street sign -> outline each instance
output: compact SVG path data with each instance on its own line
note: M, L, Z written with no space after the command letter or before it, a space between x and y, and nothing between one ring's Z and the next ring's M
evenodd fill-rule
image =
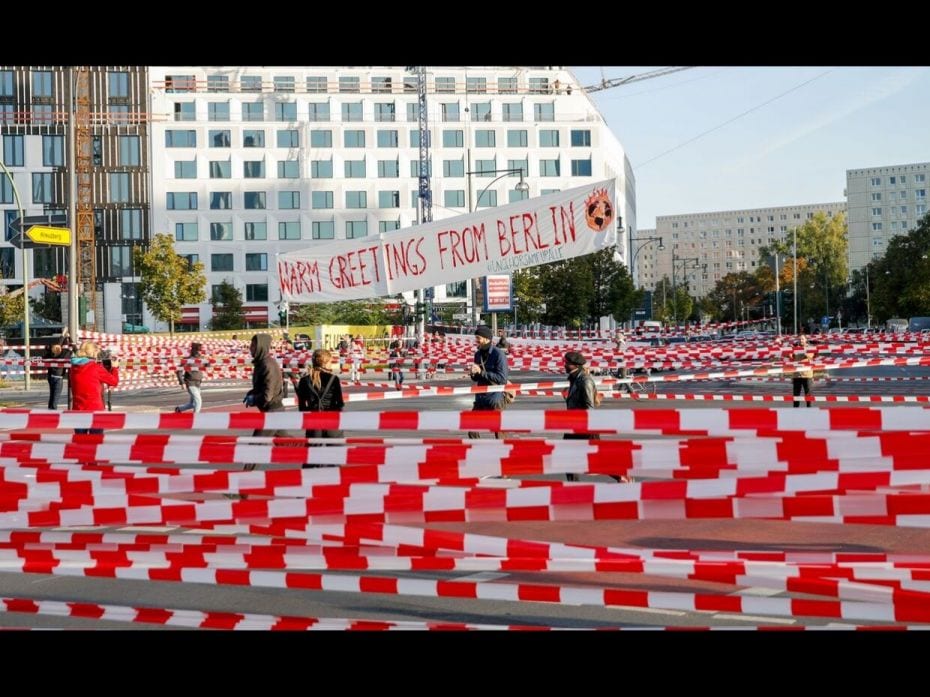
M827 327L829 326L831 319L829 316L824 316L821 318L821 322L822 326Z
M26 235L34 242L40 244L60 245L67 246L71 245L71 230L66 227L55 227L35 225L31 227L26 231Z
M32 226L48 226L63 227L68 225L67 216L63 214L42 214L44 215L26 216L23 219L17 218L10 223L10 228L16 232L23 233L23 225L27 230Z
M453 320L458 321L466 321L470 318L470 314L466 312L462 312L460 313L454 313L452 316Z
M19 249L34 249L40 246L46 246L44 245L38 245L29 238L25 238L21 232L15 232L10 238L10 243Z

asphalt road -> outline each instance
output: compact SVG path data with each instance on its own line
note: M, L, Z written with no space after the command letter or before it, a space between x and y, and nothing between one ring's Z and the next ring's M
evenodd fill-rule
M0 596L165 608L362 619L459 622L495 625L526 625L567 628L695 626L750 627L761 624L773 626L843 626L849 623L811 618L765 617L669 609L609 608L552 603L517 602L291 590L201 584L120 580L2 572L0 567ZM930 532L867 526L737 520L657 521L468 523L432 526L504 537L664 549L776 549L917 552L930 548ZM611 586L654 591L707 592L733 592L732 586L638 575L596 573L462 573L400 573L398 577L553 583L584 587ZM8 613L0 615L1 627L110 628L144 629L146 625L96 619L67 618ZM817 383L815 394L930 394L930 380L909 382ZM132 411L167 410L186 400L182 389L150 389L142 391L113 393L114 409ZM715 382L675 383L659 391L685 392L790 394L790 383ZM471 408L469 395L351 403L350 410L438 409L458 410ZM204 390L205 410L239 410L246 384ZM44 406L47 392L42 382L29 395L17 390L0 391L0 400L7 406ZM842 373L872 376L930 375L929 369L899 368L874 368ZM603 408L668 408L679 403L660 401L605 400ZM518 397L520 409L554 409L563 405L558 397ZM553 374L522 374L513 377L520 382L554 379ZM785 597L764 589L747 589L743 594ZM717 402L688 402L687 408L720 407ZM441 384L468 384L464 379L441 380ZM755 406L759 403L733 403L733 408ZM381 436L410 435L381 431Z

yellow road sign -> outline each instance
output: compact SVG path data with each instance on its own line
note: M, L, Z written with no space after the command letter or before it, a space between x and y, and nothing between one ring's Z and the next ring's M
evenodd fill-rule
M27 230L26 235L34 242L40 244L63 245L67 246L71 244L71 232L70 228L42 226L32 226Z

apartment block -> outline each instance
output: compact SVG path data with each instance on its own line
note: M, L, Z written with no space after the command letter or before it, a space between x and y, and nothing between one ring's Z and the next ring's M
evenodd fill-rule
M889 241L894 236L904 234L915 227L918 220L927 214L928 173L930 162L847 170L846 196L847 200L849 233L848 261L850 270L861 269L872 259L884 255Z
M655 230L639 232L635 237L662 236L665 250L660 252L656 243L642 249L634 269L637 285L651 289L665 276L677 282L688 281L692 296L703 297L727 274L743 271L753 272L759 263L759 248L790 237L791 229L801 225L820 210L831 216L846 212L846 202L826 203L688 214L657 217Z

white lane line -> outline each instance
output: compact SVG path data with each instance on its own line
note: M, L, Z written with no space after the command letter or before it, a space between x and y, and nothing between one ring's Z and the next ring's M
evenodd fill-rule
M744 614L718 613L713 615L713 619L724 620L730 620L745 621L764 624L786 624L784 625L796 624L796 620L788 618L781 618L762 616L757 616Z
M468 575L467 576L457 577L452 580L459 581L484 582L498 580L507 577L509 574L489 571L484 571Z
M784 590L761 587L750 587L743 590L732 593L729 595L747 595L767 597L775 596L781 594Z

